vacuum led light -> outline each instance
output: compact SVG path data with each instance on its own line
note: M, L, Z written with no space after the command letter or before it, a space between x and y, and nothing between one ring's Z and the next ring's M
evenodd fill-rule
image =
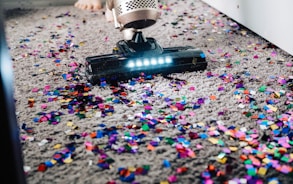
M143 60L139 58L135 60L132 59L128 61L127 65L125 65L129 68L140 67L147 67L151 65L155 66L159 64L159 65L166 64L171 64L173 62L172 57L168 56L164 57L154 58L148 59L150 58L144 58Z

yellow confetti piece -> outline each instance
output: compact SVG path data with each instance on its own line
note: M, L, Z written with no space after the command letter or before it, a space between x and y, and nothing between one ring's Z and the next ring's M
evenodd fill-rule
M67 122L67 124L66 125L70 127L73 126L73 122Z
M271 105L267 105L267 107L271 110L275 112L279 109L278 108Z
M49 161L54 165L58 162L57 161L53 159Z
M265 151L268 153L266 154L274 154L275 150L274 152L274 149L269 149Z
M176 101L180 101L182 99L180 97L176 97L175 100Z
M73 100L69 98L64 101L67 103L68 103Z
M200 122L196 124L201 127L205 126L206 125L202 122Z
M83 93L83 96L88 96L90 94L86 93Z
M63 103L67 102L65 101L67 100L62 99L58 102Z
M258 174L264 176L266 174L267 170L266 168L262 167L261 166L258 170Z
M235 95L236 100L237 99L241 99L241 95Z
M275 130L279 128L276 124L273 124L269 127L273 130Z
M266 158L265 158L261 161L266 164L270 163L270 159Z
M67 158L62 161L67 164L68 164L72 162L73 160L71 158Z
M279 182L275 180L271 181L267 184L279 184Z
M80 41L79 46L84 46L85 44L85 42L81 42Z
M160 184L169 184L169 182L167 181L161 181Z
M280 98L280 96L281 96L279 92L274 92L274 97L276 98Z
M250 150L250 152L253 148L250 146L245 146L244 149L246 150Z
M236 147L229 147L230 150L234 152L238 150L238 148Z
M227 157L224 157L221 159L216 160L220 163L225 164L227 161Z
M61 148L62 145L61 144L57 144L56 145L55 144L53 148L55 149L57 149Z
M128 170L131 172L135 172L136 170L136 168L134 167L128 167Z
M208 140L213 144L217 144L218 143L218 139L214 138L209 138Z

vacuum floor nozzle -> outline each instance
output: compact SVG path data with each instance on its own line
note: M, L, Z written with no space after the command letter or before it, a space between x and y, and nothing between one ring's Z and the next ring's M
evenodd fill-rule
M135 39L142 37L141 32L137 32L133 40L127 40L129 41L122 40L116 43L117 47L113 49L113 53L89 57L86 58L86 76L89 82L94 85L99 84L102 82L113 83L117 83L139 77L142 73L146 76L153 75L161 75L166 76L173 73L177 73L190 72L204 70L207 68L207 64L205 54L201 50L191 46L175 47L162 48L153 38L139 39Z

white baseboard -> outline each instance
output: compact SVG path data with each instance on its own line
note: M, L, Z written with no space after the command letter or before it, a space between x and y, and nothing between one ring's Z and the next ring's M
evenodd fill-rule
M287 52L291 55L293 55L293 15L292 6L293 8L293 0L202 0L216 9L243 25L277 46Z

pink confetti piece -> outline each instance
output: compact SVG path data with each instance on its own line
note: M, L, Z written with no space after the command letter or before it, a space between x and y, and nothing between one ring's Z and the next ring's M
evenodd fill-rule
M50 85L46 85L45 87L44 85L44 90L47 91L51 90L50 89Z
M41 109L46 109L47 108L47 104L41 104Z
M34 88L33 87L32 92L38 92L40 90L38 88Z
M272 57L276 57L277 56L277 52L276 51L272 51L271 55Z
M173 183L177 181L177 179L176 175L172 175L168 177L168 181L171 183Z
M292 67L293 65L293 63L291 62L287 62L286 65L288 67Z
M188 89L191 91L195 91L195 87L193 86Z
M193 117L194 115L195 117L195 113L193 112L189 112L189 115Z
M198 144L196 146L197 149L202 149L204 147L202 145Z

